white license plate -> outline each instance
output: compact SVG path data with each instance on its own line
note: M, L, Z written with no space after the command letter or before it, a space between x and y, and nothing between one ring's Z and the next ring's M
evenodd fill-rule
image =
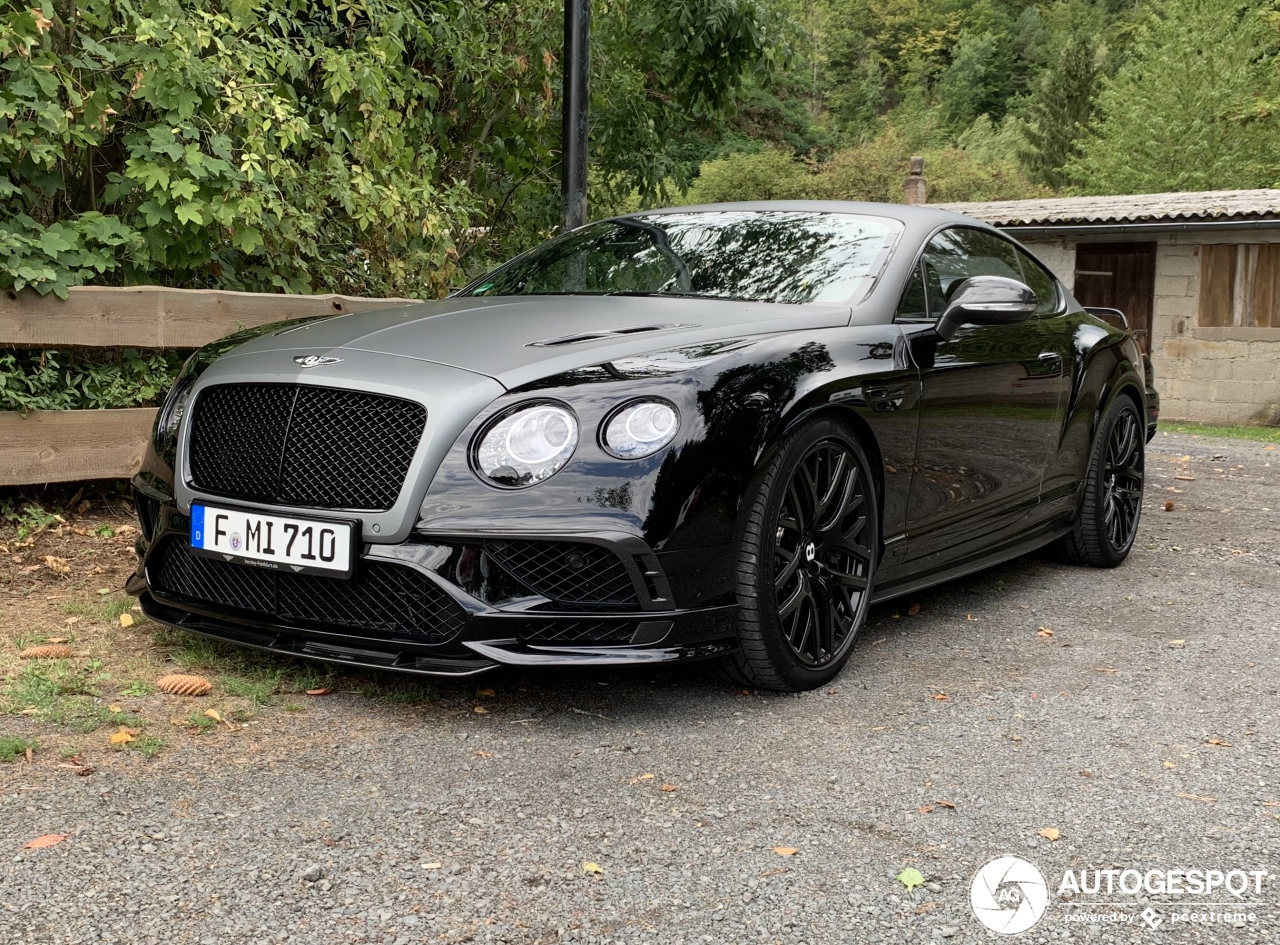
M292 573L312 573L349 577L354 571L355 522L304 519L265 513L250 509L209 506L197 503L192 505L190 543L193 553L244 564Z

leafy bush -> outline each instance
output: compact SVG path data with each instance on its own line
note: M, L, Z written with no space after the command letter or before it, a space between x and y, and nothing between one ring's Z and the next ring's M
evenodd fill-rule
M329 5L290 0L76 0L34 0L0 12L0 289L30 286L63 296L71 285L153 283L195 287L427 297L439 294L470 268L519 249L554 226L558 213L560 0L347 0ZM746 74L768 69L780 53L763 0L621 0L598 7L593 21L592 156L607 186L652 198L679 167L670 150L684 133L731 112Z
M153 405L168 390L189 351L140 351L133 349L105 349L64 351L24 349L0 349L0 409L17 411L132 407Z

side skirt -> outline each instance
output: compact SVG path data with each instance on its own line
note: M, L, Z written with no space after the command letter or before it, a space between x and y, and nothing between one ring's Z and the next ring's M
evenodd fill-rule
M1071 530L1073 524L1065 523L1040 533L1031 538L1001 548L982 556L970 559L937 572L914 576L909 574L887 585L877 586L873 592L872 603L881 603L917 591L951 581L1029 553L1049 544Z

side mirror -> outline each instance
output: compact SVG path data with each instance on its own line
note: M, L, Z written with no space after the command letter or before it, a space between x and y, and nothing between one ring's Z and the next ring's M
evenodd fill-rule
M963 324L987 325L998 324L1015 324L1026 320L1034 314L1037 304L1036 295L1030 287L1016 280L999 276L975 276L964 281L956 289L944 313L937 323L936 331L943 340L951 341Z

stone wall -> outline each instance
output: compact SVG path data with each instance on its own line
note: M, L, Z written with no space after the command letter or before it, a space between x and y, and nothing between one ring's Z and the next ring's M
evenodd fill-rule
M1220 230L1205 235L1191 231L1157 237L1156 280L1151 336L1151 355L1165 419L1223 424L1256 423L1280 424L1280 328L1201 328L1197 325L1201 243L1241 243L1280 242L1280 234L1267 231ZM1073 286L1076 239L1026 239L1026 244L1069 288ZM1126 237L1094 237L1090 241L1120 241ZM1150 235L1134 235L1131 239L1151 241Z

